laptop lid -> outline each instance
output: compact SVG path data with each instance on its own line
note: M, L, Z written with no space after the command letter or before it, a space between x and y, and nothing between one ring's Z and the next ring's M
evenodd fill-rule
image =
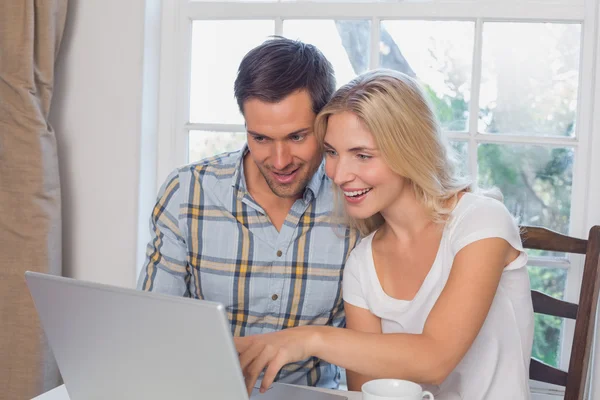
M215 399L244 400L248 398L225 312L221 304L139 291L26 271L25 277L42 324L62 375L71 400L115 399L143 399L152 400L177 399Z

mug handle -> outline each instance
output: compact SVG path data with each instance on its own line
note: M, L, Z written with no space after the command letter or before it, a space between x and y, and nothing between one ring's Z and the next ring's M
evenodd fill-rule
M422 396L423 398L427 397L430 400L434 400L434 397L432 393L428 391L423 391Z

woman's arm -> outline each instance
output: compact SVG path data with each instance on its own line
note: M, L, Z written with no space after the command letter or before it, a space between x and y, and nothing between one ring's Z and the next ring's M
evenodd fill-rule
M518 256L518 251L514 250L505 240L497 238L488 238L468 245L457 254L447 283L426 321L422 334L392 334L380 335L338 330L321 327L314 332L316 338L312 342L312 354L327 361L361 373L379 377L399 377L425 383L439 384L449 375L466 353L480 331L493 301L504 267Z
M372 333L382 333L381 324L381 319L374 315L368 310L363 308L357 307L345 302L344 306L346 314L346 323L347 329L363 332ZM352 391L360 391L363 384L373 378L366 375L360 374L348 369L346 371L348 385L348 389Z
M427 319L422 334L381 334L360 332L349 329L310 326L290 329L270 334L236 339L241 362L247 381L253 385L261 371L267 367L261 386L264 390L269 387L280 368L287 363L315 356L360 374L381 378L386 377L402 378L419 382L439 384L450 374L468 350L482 327L495 295L504 267L518 256L518 251L512 248L503 238L487 238L468 245L456 254L448 281ZM260 357L250 355L257 354L260 347L261 351Z

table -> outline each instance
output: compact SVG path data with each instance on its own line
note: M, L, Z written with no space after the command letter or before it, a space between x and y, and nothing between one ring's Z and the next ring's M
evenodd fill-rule
M33 400L69 400L69 396L66 389L64 385L58 387L32 399ZM348 397L348 400L362 400L362 393L358 392L341 391L325 389L317 388L311 388L309 389L342 394Z

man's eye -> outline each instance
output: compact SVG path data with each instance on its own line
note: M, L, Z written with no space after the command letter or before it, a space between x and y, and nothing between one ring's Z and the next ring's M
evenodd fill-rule
M265 137L255 136L253 137L254 141L259 142L264 142L265 140L265 138L263 138Z
M335 156L336 154L334 150L325 150L325 154L328 156Z
M291 140L297 142L298 142L304 139L304 136L300 135L293 135L292 137L291 135Z
M367 160L371 158L371 156L366 155L362 154L358 154L357 157L362 160Z

